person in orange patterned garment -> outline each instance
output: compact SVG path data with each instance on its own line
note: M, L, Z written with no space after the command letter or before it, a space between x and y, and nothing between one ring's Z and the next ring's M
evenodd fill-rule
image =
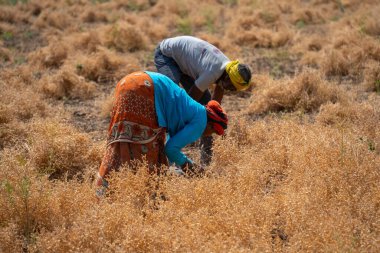
M209 136L213 134L223 135L228 123L227 115L217 101L211 100L205 107L194 100L168 77L161 74L147 71L129 74L119 81L116 87L114 101L108 133L106 152L104 156L98 173L97 186L103 187L97 191L97 195L102 195L108 186L106 178L110 171L117 170L123 165L137 159L141 161L145 157L151 172L157 171L161 166L170 164L180 168L186 173L195 174L202 174L204 170L181 152L182 148L203 136ZM166 142L166 134L168 134L168 139Z

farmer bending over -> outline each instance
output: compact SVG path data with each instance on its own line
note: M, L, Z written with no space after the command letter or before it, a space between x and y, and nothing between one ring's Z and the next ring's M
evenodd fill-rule
M232 61L228 58L217 48L211 44L201 39L190 36L178 36L180 37L169 38L161 41L155 51L155 64L158 72L167 76L177 84L181 84L189 95L194 99L205 105L212 99L221 103L224 94L224 90L237 91L245 90L250 86L251 72L248 66L239 62L238 60ZM208 165L211 160L212 153L211 149L212 145L212 136L201 138L201 161L204 165ZM212 98L208 89L214 82L216 85Z
M203 173L203 167L197 166L194 162L181 152L182 148L195 141L202 136L209 136L214 133L222 136L229 120L218 102L213 100L209 101L205 107L194 100L182 89L162 74L147 71L129 74L119 81L116 87L114 102L108 134L106 151L99 170L97 184L99 186L107 186L105 176L112 170L116 170L125 163L130 164L133 159L142 160L144 155L151 171L162 165L167 165L167 157L170 163L182 168L185 173ZM170 138L165 144L166 132Z

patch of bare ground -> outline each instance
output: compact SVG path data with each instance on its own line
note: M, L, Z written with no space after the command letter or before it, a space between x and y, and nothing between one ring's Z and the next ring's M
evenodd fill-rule
M253 73L267 73L271 76L276 79L286 76L293 76L302 70L302 67L299 63L299 56L291 54L285 47L284 49L269 49L271 50L263 49L259 49L253 50L253 53L248 53L249 57L246 57L250 60L246 63L252 66Z

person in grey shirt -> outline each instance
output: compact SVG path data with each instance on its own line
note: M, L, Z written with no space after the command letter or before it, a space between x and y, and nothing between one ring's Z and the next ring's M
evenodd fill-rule
M193 99L204 105L208 103L211 99L216 100L221 103L224 94L224 90L237 91L245 90L250 86L251 76L250 68L245 64L241 64L238 60L232 61L216 47L208 42L192 36L180 36L166 39L160 42L155 51L154 61L158 72L167 76L178 85L180 84ZM206 137L201 139L201 164L206 165L210 164L212 153L212 137ZM213 94L210 93L209 88L212 84L216 84Z

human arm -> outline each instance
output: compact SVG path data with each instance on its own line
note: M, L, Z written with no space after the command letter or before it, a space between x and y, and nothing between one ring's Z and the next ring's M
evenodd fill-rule
M194 121L186 125L183 129L178 132L173 136L171 136L165 147L165 152L168 158L170 163L174 163L181 168L185 163L194 163L184 154L181 151L182 148L198 139L202 134L205 128L206 120L205 122L199 121Z
M195 85L194 85L190 88L189 93L189 94L194 100L199 101L202 97L204 93L204 91L202 91Z
M189 91L189 94L194 100L199 101L201 100L203 96L206 90L207 91L208 90L211 84L215 83L216 79L215 78L212 74L206 73L205 73L201 75L200 74L199 78L195 80L195 85L193 85ZM218 91L218 96L220 96L220 91Z
M212 100L216 100L217 101L221 104L222 99L224 94L224 90L222 86L217 84L215 88L213 93Z

